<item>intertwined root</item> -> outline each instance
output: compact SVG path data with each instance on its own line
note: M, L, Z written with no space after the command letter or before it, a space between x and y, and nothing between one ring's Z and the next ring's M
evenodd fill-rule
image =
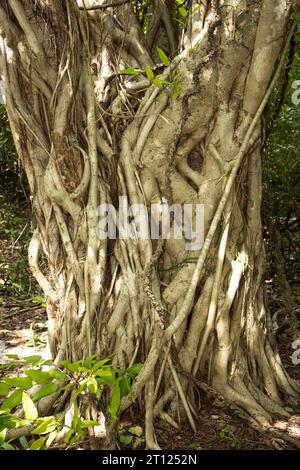
M273 343L270 320L263 303L263 251L260 213L261 191L260 155L262 114L282 67L293 29L290 33L276 72L272 79L274 68L281 51L290 14L289 8L282 9L282 1L249 3L243 13L245 27L235 23L242 14L232 15L232 8L219 8L219 2L195 2L199 7L178 40L170 12L162 2L151 2L152 21L145 35L129 2L115 8L101 8L89 13L80 2L48 2L40 0L25 2L7 0L0 10L2 45L0 50L7 91L7 108L18 152L28 177L37 227L29 249L30 266L48 299L49 343L56 364L63 358L74 360L94 354L104 357L111 353L115 364L127 367L137 361L145 364L132 386L132 394L121 401L123 411L136 399L145 409L147 447L156 448L154 419L159 416L175 426L179 407L195 430L196 401L192 392L197 381L204 381L264 425L270 423L274 412L286 415L282 403L295 401L300 387L286 375ZM97 236L99 204L112 204L118 213L118 196L126 197L130 205L143 204L150 213L150 204L204 204L204 246L191 256L184 239L178 240L172 235L163 242L150 239L149 218L141 221L149 236L142 239L104 240ZM173 60L164 63L158 87L142 76L157 63L156 38L164 36L170 52L181 51ZM132 63L136 77L119 72ZM47 264L39 259L40 252L46 256ZM50 36L39 41L42 31Z

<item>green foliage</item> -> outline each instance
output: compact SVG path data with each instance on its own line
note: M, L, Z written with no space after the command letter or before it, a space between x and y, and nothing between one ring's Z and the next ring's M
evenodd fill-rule
M118 442L122 450L123 449L129 447L129 446L135 449L141 447L144 443L145 441L143 435L143 429L139 426L135 426L127 428L121 430L118 435Z
M187 10L183 7L179 7L178 10L178 11L182 17L186 17L188 14Z
M165 88L170 94L172 100L176 100L179 96L183 88L182 83L182 76L186 74L183 70L179 72L173 76L170 76L170 80L166 80L163 74L155 74L151 67L146 67L145 71L140 71L133 66L126 69L119 71L119 74L124 75L128 75L135 76L144 73L150 83L158 88ZM157 50L158 55L164 66L168 67L171 65L171 61L162 49L158 47Z
M282 235L286 260L294 261L299 254L296 248L299 231L297 233L297 223L299 226L300 208L299 190L300 166L300 150L299 146L300 136L300 102L296 99L300 94L300 35L296 34L290 53L287 60L286 68L271 98L267 115L268 133L268 138L263 159L264 197L264 214L266 218L275 221ZM289 227L294 220L294 231L291 235ZM300 22L300 17L297 13L297 21Z
M73 362L65 360L61 361L59 368L54 368L52 362L43 360L40 356L32 356L21 360L16 356L11 357L10 368L27 365L32 365L31 369L26 369L23 376L3 378L0 383L0 394L5 397L0 408L0 448L4 449L21 447L32 450L48 449L55 439L58 432L63 429L67 412L72 408L73 414L71 426L65 437L65 442L68 447L75 447L85 438L87 429L101 424L97 421L83 419L80 414L80 405L83 398L89 396L96 400L99 410L108 412L112 423L117 423L122 398L130 394L132 381L142 368L143 364L135 364L127 369L115 367L111 363L111 357L100 359L95 355L86 359ZM54 393L60 394L66 392L70 395L70 400L67 409L56 416L48 416L42 417L38 415L37 401ZM29 425L34 426L29 442L24 436L14 440L6 440L7 430ZM141 429L137 427L129 430L135 445L143 442ZM17 416L16 411L21 404L24 414L24 419ZM41 387L33 396L30 390L33 385ZM49 370L44 370L47 365Z
M161 48L157 47L157 51L160 58L163 64L168 67L169 65L170 67L171 62L170 60L165 53Z
M24 184L23 174L20 168L8 120L4 105L0 105L0 196L3 201L9 198L15 202L18 198L22 197L22 189L20 183L20 178Z
M26 420L31 421L35 421L38 417L38 412L36 407L30 397L25 393L27 392L23 392L22 395L22 403L26 419Z
M36 295L33 300L33 303L39 305L40 305L44 308L46 308L46 304L45 297L40 295Z
M1 204L0 209L0 242L2 246L0 260L0 293L6 293L10 294L19 293L27 293L32 289L31 276L28 265L27 253L32 231L29 219L30 217L28 210L22 210L22 205L19 207L14 206L11 202L7 201ZM1 241L6 239L6 243ZM0 202L1 200L1 191L0 193Z
M0 105L0 240L1 246L0 269L0 291L5 293L28 292L31 287L31 278L28 267L27 254L27 250L31 234L30 218L25 195L27 188L25 176L19 165L10 128L7 117L6 111L4 106ZM2 245L1 240L8 241Z
M240 449L242 446L242 441L236 436L235 432L235 428L234 426L226 425L219 434L219 437L222 439L226 439L230 442L230 446L231 448Z
M140 71L136 69L136 68L132 66L133 67L130 67L126 69L120 71L118 72L122 75L130 75L135 76L140 74Z

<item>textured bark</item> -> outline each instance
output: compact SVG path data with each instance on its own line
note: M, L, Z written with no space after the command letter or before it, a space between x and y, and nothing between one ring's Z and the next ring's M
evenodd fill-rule
M273 413L288 415L282 404L297 402L299 385L289 378L283 367L274 342L270 317L264 306L264 253L261 222L261 116L271 90L273 78L291 28L292 1L276 0L191 2L196 14L188 16L187 29L178 34L172 16L173 2L160 0L152 4L152 21L145 36L128 2L112 8L99 1L82 2L5 0L0 7L0 22L2 41L2 77L6 85L7 107L17 149L28 177L36 228L29 250L29 260L34 275L46 294L51 353L56 360L66 357L75 360L94 353L104 356L114 351L114 361L124 367L141 360L145 364L133 385L134 397L140 397L145 409L147 446L157 448L153 419L159 416L173 423L179 406L187 415L194 428L193 412L197 406L192 387L200 380L209 384L264 425L270 425ZM131 204L167 202L171 204L200 203L205 205L205 243L202 249L192 253L193 261L184 240L130 240L102 241L96 236L99 203L113 203L118 210L118 195L127 196ZM170 85L159 88L149 83L144 72L136 77L117 74L131 65L142 71L149 66L181 89L177 99L172 99ZM173 58L170 68L163 67L156 52L157 45ZM46 256L47 268L39 263L40 252ZM132 397L123 401L123 410L132 403ZM103 8L84 11L96 4Z

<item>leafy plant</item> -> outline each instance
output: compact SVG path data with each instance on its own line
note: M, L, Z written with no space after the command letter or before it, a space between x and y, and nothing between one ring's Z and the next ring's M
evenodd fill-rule
M242 445L242 441L236 436L235 432L235 428L234 426L226 425L223 429L219 434L219 437L222 439L227 439L230 443L230 447L238 449L240 449Z
M142 368L143 364L135 364L127 369L115 367L111 363L111 357L99 360L96 355L74 362L65 360L61 361L59 368L54 368L52 362L43 360L40 356L36 355L21 360L16 356L11 357L10 368L24 365L32 367L24 371L24 376L18 376L0 379L0 395L4 397L0 410L0 449L11 449L20 447L32 450L49 449L58 434L66 425L65 421L68 411L72 409L72 420L65 438L65 443L69 448L77 445L86 437L87 429L101 425L97 420L85 420L81 415L80 407L82 399L89 397L95 401L99 410L109 412L110 420L114 425L118 420L122 398L131 393L132 380ZM64 392L70 397L66 410L54 416L39 416L36 404L40 399L56 393L59 395ZM6 439L7 430L30 425L33 427L29 442L25 435L17 439ZM135 444L142 441L141 434L138 428L131 428L130 432L135 438ZM23 409L24 418L20 418L17 412L21 405ZM34 385L39 386L37 391L33 394L32 389Z
M118 438L119 444L121 448L131 447L135 449L142 446L143 445L145 441L143 435L143 429L139 426L133 426L128 428L122 429L119 433Z
M182 90L182 86L180 78L186 73L183 71L178 72L175 76L171 76L170 80L166 80L163 74L158 74L156 75L151 67L146 67L145 72L139 70L132 66L126 69L119 71L119 74L124 75L129 75L134 76L139 75L144 72L148 81L159 89L164 87L170 92L172 100L176 100L179 96ZM165 53L161 48L157 47L157 53L163 65L167 67L171 66L171 61Z

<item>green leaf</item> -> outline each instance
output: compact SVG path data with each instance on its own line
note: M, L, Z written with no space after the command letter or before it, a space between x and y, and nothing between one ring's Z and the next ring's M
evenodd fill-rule
M44 445L47 438L48 437L42 437L33 442L34 443L30 446L30 450L38 450L42 449Z
M95 360L97 357L96 353L95 355L90 356L83 361L82 364L85 367L89 369L90 369L92 365L95 361Z
M118 73L121 74L127 75L131 75L135 76L140 74L140 72L139 71L134 68L136 67L130 67L124 70L119 71Z
M110 368L106 369L99 370L93 375L96 375L94 376L100 379L100 383L102 383L108 385L112 385L116 383L116 379L112 372L113 371Z
M8 384L3 382L0 382L0 395L3 396L7 395L9 392L10 388Z
M158 88L162 88L163 86L163 82L156 78L155 77L152 81L153 84Z
M106 358L100 361L99 361L93 365L92 370L92 372L95 372L106 364L111 360L111 356L110 356Z
M2 444L2 448L5 450L16 450L16 448L14 446L7 442L5 442Z
M127 378L122 378L120 381L120 392L121 398L127 395L131 390L131 378L129 377L125 377Z
M38 355L34 355L26 357L23 360L24 363L27 364L37 365L41 360L42 358L42 356Z
M5 441L6 434L7 430L5 427L4 429L0 431L0 447L2 446Z
M143 435L143 430L140 426L136 426L134 427L130 427L128 430L129 432L135 436L140 437Z
M87 382L87 387L90 393L91 393L95 395L98 393L98 384L95 378L93 377L94 378L90 378Z
M70 429L67 433L65 437L65 442L68 443L69 443L70 440L74 433L74 429Z
M15 428L18 426L20 426L28 424L28 422L27 421L10 414L11 415L1 416L0 417L0 429L1 431L6 428L11 429Z
M137 363L127 369L127 373L130 377L134 378L140 372L143 367L143 364L141 363Z
M192 10L192 15L193 15L199 11L202 7L202 5L199 5Z
M157 51L160 58L163 64L168 67L169 65L170 67L171 62L170 60L165 53L161 48L157 47Z
M17 377L13 378L9 378L5 379L5 381L9 386L13 387L17 387L24 390L28 390L32 385L32 380L28 377Z
M40 424L36 427L32 433L33 434L39 434L37 435L47 434L55 430L57 426L57 423L55 418L53 417L45 417L47 418L42 418L39 422Z
M131 436L127 434L120 434L119 436L119 440L121 444L125 445L129 445L132 442L133 436Z
M47 371L48 375L52 378L58 380L65 380L67 377L67 375L63 372L59 370L55 369L51 369Z
M19 359L19 356L15 354L6 354L5 356L10 359Z
M142 438L135 437L134 442L134 449L144 444L145 440Z
M183 17L187 17L188 12L187 11L184 7L180 7L178 10L181 16Z
M90 427L99 426L99 422L98 422L94 420L82 420L80 423L81 428L84 429Z
M24 373L33 381L38 384L47 384L51 379L50 375L46 372L38 370L29 370Z
M119 411L120 401L120 390L119 383L117 382L114 387L112 396L111 401L111 403L109 407L109 411L111 415L113 421L115 421L117 417L118 409Z
M173 89L171 98L175 101L178 97L180 95L181 89L179 85L175 82L172 87Z
M49 435L46 442L46 448L49 448L50 447L52 443L55 439L58 433L58 431L54 430L56 431L52 431Z
M39 390L33 397L33 401L36 401L42 398L50 395L58 390L58 388L57 384L51 383L47 385L46 385Z
M221 431L219 434L220 438L223 438L221 439L225 438L225 432Z
M173 83L174 81L175 80L176 80L180 77L184 75L186 75L187 71L185 70L183 70L179 72L173 77Z
M45 298L42 296L38 295L34 297L33 302L33 303L38 304L43 304L41 305L45 304Z
M82 366L82 360L75 362L72 363L72 362L66 360L62 360L61 363L66 369L72 372L78 372Z
M19 441L23 449L26 450L29 448L28 442L25 436L21 436L19 439Z
M80 431L79 431L74 434L74 436L70 439L70 443L69 441L70 447L71 447L78 444L81 440L82 435Z
M53 361L50 359L46 360L41 361L39 365L42 366L49 366L53 365Z
M9 410L9 411L17 406L22 400L22 391L21 389L17 389L9 395L9 396L4 402L1 407L1 410Z
M146 75L148 80L151 81L153 80L155 76L153 71L150 67L146 67L146 71L145 69Z
M22 397L22 402L25 415L26 419L30 421L32 421L38 418L38 412L36 407L32 400L26 392L23 392Z

